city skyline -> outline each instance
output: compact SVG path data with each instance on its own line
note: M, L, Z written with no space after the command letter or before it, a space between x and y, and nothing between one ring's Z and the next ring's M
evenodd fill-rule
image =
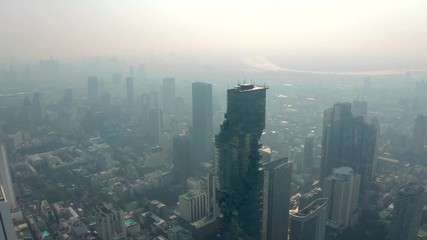
M426 8L426 3L418 0L404 1L377 1L373 3L369 1L329 1L321 2L309 0L297 3L274 1L229 2L201 3L194 1L182 1L178 3L165 1L157 1L153 3L142 1L131 1L115 6L96 0L89 3L81 1L51 3L44 0L35 3L20 4L13 2L3 2L1 6L5 13L0 17L2 36L0 43L2 53L1 63L31 59L35 60L46 58L75 59L108 56L118 56L124 58L174 54L184 58L209 54L211 59L232 54L241 60L256 57L269 57L276 66L285 69L328 71L361 71L395 69L427 69L426 49L423 44L427 38L426 24L427 20L421 9ZM284 61L276 61L279 55L289 57ZM25 18L12 15L17 11L21 12ZM27 41L26 34L32 34L31 44ZM342 59L346 59L346 67L342 68ZM369 65L377 65L373 70ZM292 64L292 59L299 64Z

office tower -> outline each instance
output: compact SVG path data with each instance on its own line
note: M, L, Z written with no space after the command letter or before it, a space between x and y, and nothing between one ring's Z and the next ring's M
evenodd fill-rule
M399 188L397 192L396 197L394 202L394 206L393 215L389 232L389 240L412 240L416 238L421 220L423 209L423 203L425 199L425 190L423 186L413 183L409 183Z
M325 231L327 219L327 214L328 198L319 198L306 207L301 210L297 213L290 216L290 240L323 240L325 237Z
M417 115L415 119L414 127L413 130L413 134L411 142L411 149L412 153L417 154L423 154L424 150L425 137L426 133L427 121L426 117L422 115Z
M152 145L158 145L160 142L160 138L163 133L163 116L162 109L157 107L154 107L149 110L148 118L149 117L148 127L149 135L149 139Z
M62 107L65 108L62 110L66 111L70 110L73 104L74 99L73 98L73 90L71 89L67 89L64 91L64 95L63 98L61 102Z
M27 130L31 130L34 129L34 120L32 108L32 104L27 95L24 99L23 105L24 117L26 128Z
M179 196L179 212L181 217L185 220L191 223L201 219L202 218L207 216L208 214L208 210L207 205L208 207L206 193L199 191L195 191L193 190Z
M190 151L190 140L187 134L178 134L173 137L173 160L174 166L173 170L176 178L180 180L185 180L190 176L192 165L191 166L190 156L191 158Z
M126 237L124 222L123 211L119 209L114 208L111 203L104 203L102 204L98 204L95 209L96 226L99 237L103 240L118 240Z
M32 107L34 119L35 120L37 124L39 124L43 123L46 119L46 109L44 99L42 95L38 92L34 93L32 101Z
M218 155L217 162L217 174L219 182L218 189L218 201L223 215L221 237L223 239L237 239L240 235L246 239L260 239L262 212L261 214L262 174L259 170L261 157L259 150L261 146L259 140L265 126L266 96L267 87L260 87L249 84L240 84L234 88L227 90L227 109L224 120L220 128L220 132L216 137L215 141Z
M126 89L127 107L130 114L131 114L133 109L134 95L134 83L133 78L129 77L127 77L126 80Z
M366 121L367 119L367 111L368 105L366 101L353 100L352 111L353 116L362 116Z
M343 166L347 166L353 168L354 172L361 175L361 194L363 195L369 188L370 181L371 181L374 162L376 143L376 128L363 120L363 117L358 116L354 117L351 112L351 105L348 103L335 103L333 108L325 110L324 114L323 125L322 148L320 181L322 185L326 177L332 173L332 169Z
M373 166L372 175L374 178L377 174L377 160L379 152L379 148L380 130L380 125L379 121L377 117L373 117L371 120L371 125L375 127L376 133L376 143L374 157L374 162Z
M175 79L173 78L166 78L164 79L163 80L162 92L163 96L163 109L165 113L169 114L173 114L175 111Z
M212 159L213 153L213 144L212 139L213 129L212 96L212 85L207 83L199 82L192 83L192 128L191 128L193 163L199 163L202 161L207 161Z
M305 172L309 172L313 167L314 163L314 141L315 135L311 133L306 136L304 146L304 154L303 158L304 166L304 170Z
M208 208L208 215L213 217L215 220L219 215L219 207L217 201L216 195L217 183L218 182L217 178L214 174L208 173L207 180L207 189L206 194L207 192L208 204L207 202Z
M326 178L324 186L324 197L329 199L327 219L328 217L327 225L339 231L345 230L349 226L354 226L358 220L358 214L359 208L358 204L360 187L360 175L354 173L352 168L347 167L341 167L333 170L333 174Z
M122 85L122 81L120 73L113 73L112 76L111 89L110 89L112 93L113 97L113 99L118 99L121 97L122 93L123 86Z
M287 158L281 158L262 165L264 182L263 183L263 203L262 207L263 211L262 215L262 240L272 240L287 239L288 233L288 226L290 202L292 163L287 161Z
M12 220L10 208L10 204L9 203L6 195L4 194L2 186L0 184L0 235L0 239L3 240L15 240L17 239Z
M12 209L15 209L17 206L15 194L10 170L6 152L6 149L4 145L0 143L0 177L1 183L3 187L4 193L9 204Z
M95 103L97 102L99 97L99 93L98 78L95 76L91 76L87 78L88 94L88 99L90 103Z
M111 96L110 92L106 91L104 91L100 94L99 99L100 99L99 104L100 108L104 111L108 111L107 112L111 110Z

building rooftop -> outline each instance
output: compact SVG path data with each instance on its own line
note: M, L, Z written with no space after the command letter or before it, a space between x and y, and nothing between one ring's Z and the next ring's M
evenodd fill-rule
M125 227L128 227L133 225L137 223L132 219L130 217L128 220L127 218L124 222Z
M325 206L327 202L327 198L321 198L314 201L309 205L308 206L292 216L299 218L304 218L308 216L312 213L316 211L323 206Z
M233 89L231 90L238 92L247 92L249 91L264 90L268 88L264 86L255 86L254 84L250 84L242 83L244 84L239 84Z
M398 190L398 194L400 195L409 196L422 194L425 190L424 187L418 184L414 183L409 183L403 186Z

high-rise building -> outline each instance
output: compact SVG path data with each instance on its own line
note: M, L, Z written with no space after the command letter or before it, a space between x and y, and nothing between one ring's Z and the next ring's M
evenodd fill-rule
M179 212L181 217L185 220L191 223L201 219L202 218L207 216L208 214L208 203L206 193L199 191L190 191L180 196L179 197Z
M191 158L190 151L190 140L187 134L178 134L173 137L173 160L174 166L173 170L176 178L182 180L186 180L190 175L192 166L190 156Z
M149 128L149 135L150 141L152 145L158 145L160 142L160 138L163 133L163 116L162 109L157 107L154 107L149 110L149 120L148 124Z
M292 162L287 162L287 158L282 158L263 165L262 166L264 178L263 187L263 196L262 238L264 240L272 240L287 239L288 233L289 208L290 206Z
M37 92L35 92L33 96L32 103L32 107L34 119L35 120L37 124L39 124L43 123L46 119L46 108L43 96L41 93Z
M353 116L361 116L365 119L363 120L367 120L367 113L368 105L366 101L353 100L352 111Z
M127 106L129 113L132 113L134 105L133 106L134 98L134 83L133 78L129 77L127 77L126 80L126 90Z
M424 146L426 133L427 125L427 119L425 116L421 115L417 115L415 119L414 127L413 130L413 134L410 147L413 154L422 154L424 151Z
M118 240L125 239L126 235L124 223L123 211L119 209L114 208L111 203L105 203L101 204L98 204L95 209L96 226L99 237L103 240Z
M376 133L376 143L374 157L374 162L373 166L372 175L374 178L377 174L377 162L379 151L379 144L380 134L381 128L380 130L380 125L379 121L377 117L373 117L371 120L371 125L375 127Z
M331 174L333 168L337 168L343 166L351 167L356 173L361 175L362 195L369 189L370 182L373 176L372 172L374 168L374 161L376 145L376 128L364 121L363 117L358 116L354 117L351 112L351 104L347 103L335 103L333 108L325 110L323 122L322 148L320 181L323 185L325 178Z
M98 78L95 76L91 76L87 78L88 94L88 99L90 103L95 103L97 102L99 97L99 93Z
M32 108L33 110L32 104L28 96L25 96L23 104L23 106L25 125L26 129L30 131L30 130L34 129L34 118Z
M10 205L8 202L8 199L7 199L5 194L4 194L2 186L0 184L0 235L0 239L3 240L15 240L17 239L12 220Z
M312 167L313 169L314 161L314 141L315 135L311 133L307 135L305 139L304 150L303 162L304 162L304 169L307 173Z
M303 209L297 213L290 216L290 240L323 240L325 237L325 231L327 219L327 214L328 198L319 198Z
M192 126L191 130L192 146L192 157L194 163L199 163L202 161L212 160L213 154L213 143L212 139L213 135L213 123L212 100L212 85L207 83L200 82L192 83Z
M261 236L261 221L262 217L261 208L262 184L262 172L259 170L261 157L259 150L261 146L259 140L265 126L266 100L266 87L261 87L250 84L240 84L234 88L227 91L227 111L225 115L225 119L221 126L220 131L215 140L217 151L216 169L219 183L218 188L218 201L223 215L222 220L222 239L236 239L240 236L246 239L259 239Z
M358 205L360 186L360 175L354 173L352 168L347 167L341 167L333 170L333 174L326 178L324 185L324 197L329 199L327 219L328 217L327 225L339 231L345 230L347 227L352 226L357 223L359 211L359 203Z
M1 183L3 187L4 193L9 204L12 209L15 209L17 206L14 188L13 185L12 179L5 147L4 145L0 143L0 177Z
M392 220L391 225L389 231L389 240L411 240L416 238L421 220L423 209L423 204L425 200L425 190L423 186L413 183L408 183L400 188L397 192L396 197L394 203L394 207Z
M163 109L165 113L169 114L173 114L175 111L175 78L164 78L163 81L162 91L163 97Z

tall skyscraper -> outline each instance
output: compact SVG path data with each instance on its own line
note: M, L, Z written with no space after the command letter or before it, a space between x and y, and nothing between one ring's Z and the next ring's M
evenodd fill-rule
M182 180L186 180L190 175L192 166L190 156L191 158L190 151L190 140L187 134L178 134L173 137L173 160L174 166L173 170L175 175L177 179Z
M413 134L410 147L413 154L422 154L424 151L424 147L426 134L427 124L427 119L425 116L421 115L417 115L415 119L414 127L413 130Z
M35 128L34 121L33 113L32 108L33 110L32 104L28 96L25 96L23 104L24 117L26 129L30 131Z
M0 184L0 235L0 239L3 240L15 240L17 239L12 220L11 213L10 205L8 202L8 200L4 194L2 186Z
M130 114L131 114L134 108L134 83L133 78L129 77L127 77L126 80L126 89L127 107Z
M365 119L363 120L367 120L367 115L368 103L365 101L353 100L352 111L353 116L361 116Z
M263 165L262 166L264 178L263 187L263 202L262 209L263 207L262 228L262 240L272 240L287 239L288 233L288 226L290 202L292 163L287 161L287 158L282 158Z
M240 84L234 88L227 91L227 111L225 115L225 119L221 126L220 131L215 140L218 155L217 164L217 174L219 182L218 191L218 201L223 215L221 237L223 239L237 239L240 235L246 239L259 239L261 236L261 221L262 217L261 208L262 180L262 172L259 170L261 157L259 150L261 146L259 140L265 127L266 95L267 87L261 87L250 84Z
M35 92L33 96L32 105L32 107L34 119L35 120L37 124L39 124L43 123L46 119L46 108L43 96L38 92Z
M304 150L303 162L305 172L308 172L312 167L313 169L314 159L314 141L315 135L311 133L307 135L305 139Z
M98 78L95 76L91 76L87 78L88 94L88 99L90 103L95 103L97 102L99 97L99 93Z
M149 120L148 124L149 128L149 135L150 141L152 145L158 145L160 142L160 138L163 133L163 116L162 109L157 107L156 107L149 109Z
M373 117L371 120L371 125L375 127L376 133L376 143L374 157L374 161L372 175L374 178L377 174L377 160L379 152L379 144L380 134L381 128L380 130L380 125L379 121L377 117Z
M0 177L1 183L3 187L4 193L9 204L12 209L15 209L17 206L14 188L13 185L12 179L5 147L4 145L0 143Z
M114 208L111 203L104 203L102 204L98 204L95 209L96 226L99 237L103 240L118 240L125 239L126 235L124 224L124 220L123 211L119 209Z
M401 187L397 192L396 197L394 203L394 207L392 220L391 225L389 231L389 240L411 240L416 239L423 211L423 204L425 200L425 190L423 186L414 183L410 183Z
M328 198L319 198L303 209L297 213L290 216L290 240L323 240L325 237L325 231L327 219L327 214Z
M163 108L164 112L168 114L172 114L175 113L175 78L164 78L163 81L162 91L163 97Z
M348 103L335 103L333 108L325 110L324 114L323 125L322 148L320 181L322 185L326 177L332 173L332 169L344 166L351 167L356 173L361 175L362 193L368 189L372 176L376 145L376 128L364 121L363 117L358 116L354 117L351 112L351 105Z
M360 184L360 174L354 174L353 169L346 167L341 167L333 170L333 174L326 178L324 186L324 197L329 199L328 212L327 216L328 220L327 222L329 226L339 231L345 230L347 227L352 226L357 223L358 219L359 206L358 202L359 198Z
M205 161L212 160L213 154L213 144L212 140L213 132L213 123L212 100L212 85L207 83L200 82L192 83L192 126L191 130L193 162L196 163L200 163L201 161Z

